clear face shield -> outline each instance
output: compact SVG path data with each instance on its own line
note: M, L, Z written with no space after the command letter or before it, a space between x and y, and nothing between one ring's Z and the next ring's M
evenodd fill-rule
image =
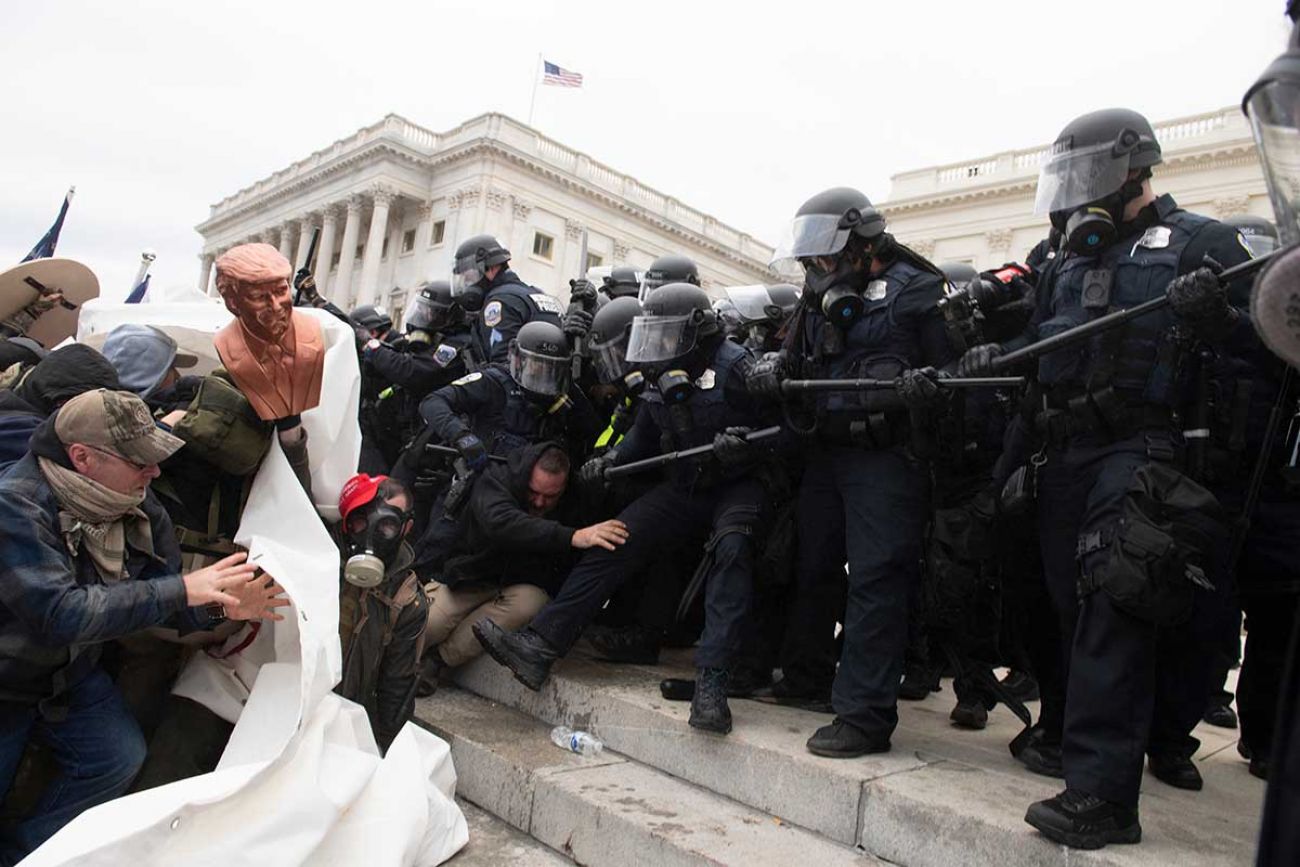
M617 337L605 343L590 343L591 355L599 381L603 384L611 384L621 381L629 368L626 359L628 340L628 332L624 331Z
M1130 159L1127 153L1116 154L1112 142L1078 149L1063 150L1048 156L1040 168L1034 211L1036 216L1046 216L1054 212L1073 210L1083 205L1100 200L1120 190L1127 179L1130 167Z
M784 280L797 283L802 282L805 275L803 260L821 260L825 263L831 263L846 246L852 230L841 225L841 217L828 214L809 214L795 217L768 268Z
M450 308L437 305L423 296L417 296L405 316L404 324L407 331L420 330L432 333L440 330L447 325L450 319Z
M453 271L450 284L453 297L466 294L483 279L484 273L480 268L475 256L465 256L454 260Z
M697 329L690 327L692 315L662 316L635 316L629 336L626 361L635 365L663 362L685 355L694 348Z
M1256 88L1246 103L1246 110L1251 124L1275 217L1281 245L1286 246L1300 242L1300 82L1275 80Z
M509 356L510 375L520 387L532 393L549 397L558 396L566 391L571 364L570 360L534 352L520 347L516 341L511 345Z
M744 324L749 325L762 321L780 322L784 315L783 309L774 302L766 286L759 285L728 287L725 291L735 310Z

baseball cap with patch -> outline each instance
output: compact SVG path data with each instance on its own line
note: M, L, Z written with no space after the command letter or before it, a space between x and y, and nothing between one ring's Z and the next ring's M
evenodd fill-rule
M58 412L55 422L55 433L64 445L79 443L101 449L138 464L151 465L160 463L185 445L183 440L163 430L156 425L145 402L135 394L105 389L99 389L83 393L69 400Z

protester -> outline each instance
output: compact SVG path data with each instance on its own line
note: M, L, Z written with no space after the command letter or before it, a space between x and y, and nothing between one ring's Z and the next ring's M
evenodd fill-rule
M463 523L451 549L437 559L437 577L425 586L430 606L425 641L427 646L420 694L432 694L440 674L483 654L470 628L484 618L507 630L522 629L558 590L577 551L597 547L612 549L626 539L626 526L615 519L574 530L573 497L569 497L570 463L567 453L553 442L543 442L514 451L505 463L492 465L475 484Z
M241 552L195 572L178 575L180 559L168 518L148 489L161 461L180 448L180 440L156 427L144 403L135 395L100 388L73 398L35 431L31 450L0 481L0 695L4 723L0 728L0 790L7 792L29 738L49 745L62 768L61 780L49 788L35 810L3 843L6 857L17 858L30 851L82 811L124 793L143 762L145 745L139 729L99 660L103 642L152 625L170 624L183 631L210 628L225 618L281 620L275 609L288 604L277 584L263 577Z
M343 657L343 676L335 691L365 707L379 748L385 751L410 716L414 699L427 615L427 604L411 566L414 555L404 539L411 529L411 495L402 483L384 476L371 477L363 474L352 477L343 487L339 502L339 540L345 558L341 574L339 626Z

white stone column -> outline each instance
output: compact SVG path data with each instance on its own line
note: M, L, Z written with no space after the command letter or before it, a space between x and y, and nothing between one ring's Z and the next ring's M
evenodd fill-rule
M419 285L431 279L429 257L429 251L432 240L432 205L427 202L416 207L417 225L414 255L415 263L415 285Z
M557 277L560 284L567 286L567 281L578 276L578 270L580 263L582 233L585 227L578 221L571 219L565 219L565 241L563 246L560 250L553 253L553 260L557 269Z
M340 252L340 260L337 278L331 288L330 300L341 307L351 308L350 298L354 266L355 250L359 233L363 198L355 194L349 197L347 204L347 214Z
M201 272L199 284L199 290L205 294L209 294L209 285L215 259L212 254L201 254Z
M300 219L298 225L298 240L294 257L291 261L292 266L295 272L304 265L304 260L306 256L314 230L314 219L311 215ZM308 268L311 263L305 263Z
M293 252L293 241L291 228L291 224L286 223L280 227L280 235L278 247L280 253L287 259L291 259Z
M363 253L360 282L357 298L357 305L371 304L375 303L379 273L380 259L384 236L387 231L389 210L393 195L392 191L382 186L376 186L372 191L373 207L367 240Z
M395 210L390 213L389 227L387 235L388 259L381 264L377 290L378 303L382 303L385 307L390 306L389 294L396 284L396 269L401 253L401 244L404 222L404 214L399 210Z
M319 293L324 297L330 297L327 293L327 287L330 280L330 274L335 246L337 226L337 212L334 205L328 205L324 210L322 216L322 233L316 259L317 264L313 274Z

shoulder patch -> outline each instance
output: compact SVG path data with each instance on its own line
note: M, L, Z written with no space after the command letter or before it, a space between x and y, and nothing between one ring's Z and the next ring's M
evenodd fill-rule
M888 286L886 280L873 280L867 286L864 292L864 298L869 301L877 301L886 297Z
M716 374L713 368L707 368L704 372L696 381L696 386L702 390L709 390L715 387L716 381Z
M1249 258L1253 259L1256 258L1256 254L1250 245L1243 233L1239 231L1236 234L1236 240L1246 252Z
M488 303L483 310L483 320L485 325L489 327L494 327L501 323L502 317L502 305L499 299Z
M531 293L530 296L536 306L543 312L550 313L556 315L563 315L565 311L564 306L560 300L548 294L542 293Z
M444 343L439 345L433 354L434 361L444 368L452 363L456 358L458 354L456 347Z
M453 381L451 384L457 386L462 386L471 384L482 379L483 375L481 371L475 371Z

